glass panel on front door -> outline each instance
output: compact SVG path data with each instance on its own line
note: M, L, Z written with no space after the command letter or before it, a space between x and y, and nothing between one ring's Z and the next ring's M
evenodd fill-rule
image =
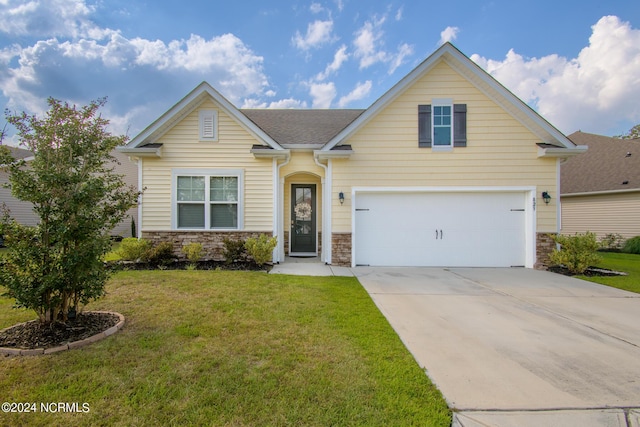
M292 208L291 247L291 253L315 253L316 249L315 234L316 234L315 217L315 185L292 185Z

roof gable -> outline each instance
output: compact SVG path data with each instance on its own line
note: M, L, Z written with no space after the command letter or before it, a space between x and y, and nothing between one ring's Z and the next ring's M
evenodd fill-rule
M481 68L457 49L448 41L376 101L361 115L325 145L322 150L330 150L335 146L342 143L368 122L421 78L432 70L434 66L443 61L469 81L477 88L515 118L540 139L543 143L566 150L582 151L558 130Z
M207 97L213 100L242 126L255 137L269 147L276 150L284 150L281 146L253 122L240 112L237 108L206 82L203 82L194 89L177 103L129 142L121 151L126 152L134 152L151 148L157 149L157 143L158 139L184 118L198 107Z
M586 153L570 159L561 165L561 195L600 192L611 192L640 190L640 140L631 140L615 138L577 131L567 137L576 144L585 145L589 147Z

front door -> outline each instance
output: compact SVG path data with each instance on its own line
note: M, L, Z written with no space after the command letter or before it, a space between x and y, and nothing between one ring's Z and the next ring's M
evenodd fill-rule
M290 239L291 243L290 253L293 255L316 255L316 184L292 184L291 191L291 220Z

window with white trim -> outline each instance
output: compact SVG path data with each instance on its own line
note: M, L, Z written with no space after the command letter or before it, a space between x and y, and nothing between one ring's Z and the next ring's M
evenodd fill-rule
M445 105L437 105L435 103L432 107L432 118L433 124L432 129L433 135L432 139L434 147L451 147L453 142L452 135L452 108L451 104Z
M225 171L221 172L203 173L184 171L174 172L175 198L174 216L175 214L174 227L180 229L241 229L241 202L242 174L237 172L231 172Z
M217 141L217 135L218 119L216 110L199 110L199 137L201 141Z

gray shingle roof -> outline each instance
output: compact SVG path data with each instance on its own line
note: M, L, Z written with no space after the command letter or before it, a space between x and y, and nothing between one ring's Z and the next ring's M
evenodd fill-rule
M7 145L5 145L10 151L13 157L18 160L33 156L33 153L30 151L25 149Z
M561 165L561 194L566 194L609 191L640 189L640 140L627 140L586 133L578 131L568 136L571 141L578 145L587 145L588 149L586 153L571 158L565 163Z
M291 148L297 146L303 146L311 148L321 148L350 123L362 114L364 110L357 109L332 109L328 110L310 109L242 109L241 112L284 148Z

